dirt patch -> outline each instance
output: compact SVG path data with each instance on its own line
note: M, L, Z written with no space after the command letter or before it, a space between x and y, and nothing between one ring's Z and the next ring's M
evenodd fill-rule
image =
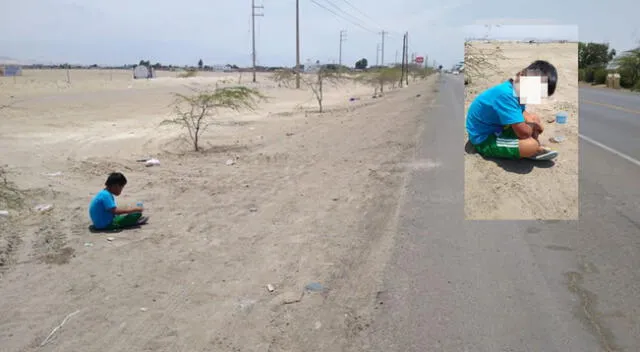
M42 190L36 199L27 199L29 207L42 203L54 205L47 213L32 212L14 227L21 244L12 244L11 264L0 282L0 339L8 350L33 351L67 314L81 310L60 329L46 347L74 351L88 345L97 350L130 351L155 350L318 351L354 348L353 342L369 325L380 269L385 264L389 222L393 219L403 172L407 172L414 138L424 114L425 101L415 99L416 94L430 95L432 79L387 93L384 98L354 106L348 99L353 96L370 99L370 87L333 88L325 97L328 112L320 115L301 112L273 115L304 104L310 92L271 88L270 96L278 97L252 114L222 116L222 120L251 123L226 123L211 129L204 139L205 152L189 152L189 145L179 143L180 129L158 126L171 111L158 108L169 95L170 82L156 82L161 88L109 88L98 92L76 93L69 87L64 96L23 103L24 110L6 118L13 132L0 138L0 148L12 151L5 156L16 172L13 181L23 190ZM142 200L152 221L142 228L111 234L93 234L88 231L87 205L111 171L122 171L129 181L117 204L130 206ZM298 296L309 282L319 282L328 289ZM136 160L155 156L162 164L149 168ZM60 99L73 100L77 110L69 111ZM112 109L98 104L107 99L113 102ZM267 283L276 289L272 293L265 288Z

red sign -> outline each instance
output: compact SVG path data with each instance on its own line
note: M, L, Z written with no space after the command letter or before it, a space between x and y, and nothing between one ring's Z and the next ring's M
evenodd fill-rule
M418 56L415 58L415 62L420 64L424 62L424 57L420 56Z

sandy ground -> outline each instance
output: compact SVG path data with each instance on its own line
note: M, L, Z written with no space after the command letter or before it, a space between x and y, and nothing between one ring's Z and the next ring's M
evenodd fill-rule
M434 77L372 100L372 89L351 83L326 89L326 113L318 115L310 92L277 88L262 75L257 86L272 99L253 113L221 115L221 123L204 135L205 152L193 153L178 126L158 126L170 115L171 92L180 91L188 80L170 77L132 82L127 72L72 71L72 85L64 84L65 71L25 71L25 76L2 81L2 103L13 96L14 108L4 110L0 132L1 164L7 166L9 184L22 190L24 203L9 209L10 216L0 218L0 351L297 351L360 350L358 340L368 328L381 275L393 238L398 194L407 170L401 166L411 155L420 124L416 107L433 102ZM109 234L93 234L88 231L87 205L112 170L124 172L130 181L118 201L123 206L143 201L152 221L142 228ZM237 74L190 78L189 83L208 84L239 78ZM135 159L157 157L162 165L146 168ZM319 281L326 290L302 294L306 284ZM73 313L42 348L40 344L69 315ZM53 206L44 213L32 209L41 203ZM271 294L265 287L268 283L276 288ZM350 96L362 99L350 103Z
M487 70L484 78L473 79L465 89L465 111L480 92L511 77L537 59L546 60L557 66L559 81L555 94L542 104L527 106L527 110L539 115L545 126L545 131L540 138L541 142L559 152L559 157L553 162L510 161L486 160L477 154L467 153L465 160L465 213L467 219L485 220L548 219L577 220L579 214L578 191L578 84L577 43L546 43L536 44L505 42L474 42L473 45L483 50L495 50L498 46L502 52L502 56L493 56L488 59L496 66L496 70ZM561 143L552 143L548 140L554 133L555 124L553 119L557 111L567 111L569 115L566 131L566 140Z

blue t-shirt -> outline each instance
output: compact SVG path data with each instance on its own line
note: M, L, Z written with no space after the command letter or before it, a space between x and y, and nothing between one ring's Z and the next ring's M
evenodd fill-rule
M116 206L115 198L112 193L105 189L99 191L92 200L89 207L89 214L95 228L102 229L107 228L112 222L115 216L112 211Z
M526 105L520 104L519 99L516 95L512 82L510 80L486 90L477 96L468 109L466 121L466 127L469 137L470 142L475 145L482 143L489 135L501 132L505 126L520 123L525 121L523 114Z

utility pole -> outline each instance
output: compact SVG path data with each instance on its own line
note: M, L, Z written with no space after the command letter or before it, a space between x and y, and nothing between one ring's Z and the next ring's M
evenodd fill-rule
M296 71L296 89L300 89L300 44L299 21L299 0L296 0Z
M404 77L405 73L405 68L406 48L406 35L407 34L403 35L402 58L401 69L401 75L399 85L401 89L403 86Z
M395 59L395 64L398 64L398 50L396 50Z
M385 41L385 37L388 33L383 30L381 33L382 38L381 45L381 60L380 65L384 66L384 51L385 51L384 47Z
M409 60L409 56L408 37L408 32L406 32L405 35L405 55L406 59L405 68L406 72L405 77L405 83L408 87L408 85L409 79L408 81L409 73L409 64L410 64Z
M252 52L253 80L252 80L255 84L256 80L256 52L255 29L255 17L262 16L264 15L262 14L258 14L256 13L256 9L262 9L265 7L261 6L256 6L255 4L255 0L252 0Z
M376 66L379 66L380 47L380 44L377 44L376 49Z
M340 36L339 53L339 65L342 66L342 45L345 40L346 42L346 30L341 30L340 32Z

